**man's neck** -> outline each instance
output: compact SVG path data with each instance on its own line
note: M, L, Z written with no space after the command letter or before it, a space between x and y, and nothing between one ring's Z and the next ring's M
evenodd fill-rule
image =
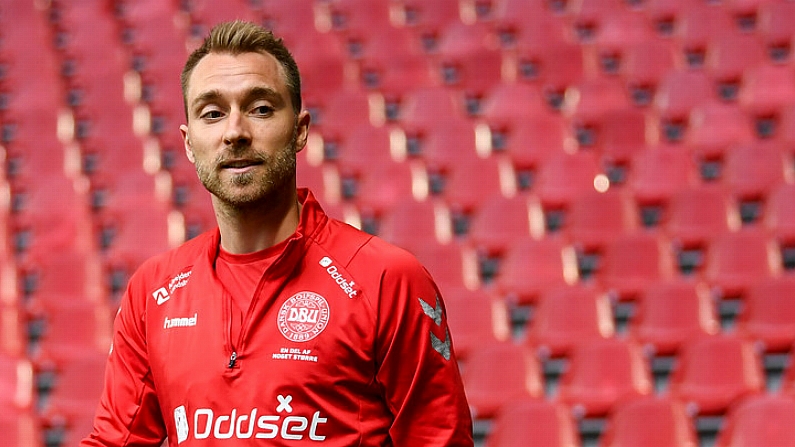
M221 246L225 252L236 254L241 254L257 252L278 244L288 238L296 231L300 218L300 207L294 189L292 195L286 193L281 200L272 200L258 206L254 206L243 209L232 207L219 201L213 196L213 203L221 237Z

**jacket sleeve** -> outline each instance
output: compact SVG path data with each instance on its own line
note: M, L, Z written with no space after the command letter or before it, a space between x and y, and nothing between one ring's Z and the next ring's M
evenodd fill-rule
M152 380L152 375L148 364L145 323L145 296L133 286L134 275L122 299L120 307L115 319L113 341L106 367L104 389L97 409L92 432L80 443L80 447L160 446L166 436L166 431Z
M472 421L453 347L442 296L427 271L411 256L406 253L396 257L382 276L377 342L378 370L376 379L383 389L394 420L390 433L393 444L397 446L420 445L430 447L473 446Z

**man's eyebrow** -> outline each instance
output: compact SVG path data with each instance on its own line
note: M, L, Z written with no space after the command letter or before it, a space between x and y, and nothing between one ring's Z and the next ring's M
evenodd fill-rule
M275 90L269 87L256 86L248 90L245 95L246 102L250 102L257 99L265 99L273 103L274 107L280 108L284 106L285 104L284 98ZM220 100L223 96L219 90L215 89L200 93L191 103L193 110L205 104Z

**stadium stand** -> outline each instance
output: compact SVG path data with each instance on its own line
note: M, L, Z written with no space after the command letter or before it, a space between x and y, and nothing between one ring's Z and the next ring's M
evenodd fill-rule
M214 213L189 161L177 127L185 120L178 77L186 57L213 23L241 17L271 26L292 48L304 77L304 102L313 117L310 144L298 157L298 185L310 186L330 214L411 250L427 266L444 294L476 422L477 446L561 445L583 447L785 445L793 444L792 281L795 262L795 75L793 64L795 5L791 0L237 0L217 3L209 0L6 0L0 4L0 217L0 435L9 447L74 446L90 428L114 311L129 275L145 258L214 227Z

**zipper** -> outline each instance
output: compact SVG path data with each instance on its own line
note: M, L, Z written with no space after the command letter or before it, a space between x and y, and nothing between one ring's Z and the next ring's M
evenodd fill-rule
M236 363L237 357L237 352L235 351L233 351L230 357L228 365L228 368L234 368Z

